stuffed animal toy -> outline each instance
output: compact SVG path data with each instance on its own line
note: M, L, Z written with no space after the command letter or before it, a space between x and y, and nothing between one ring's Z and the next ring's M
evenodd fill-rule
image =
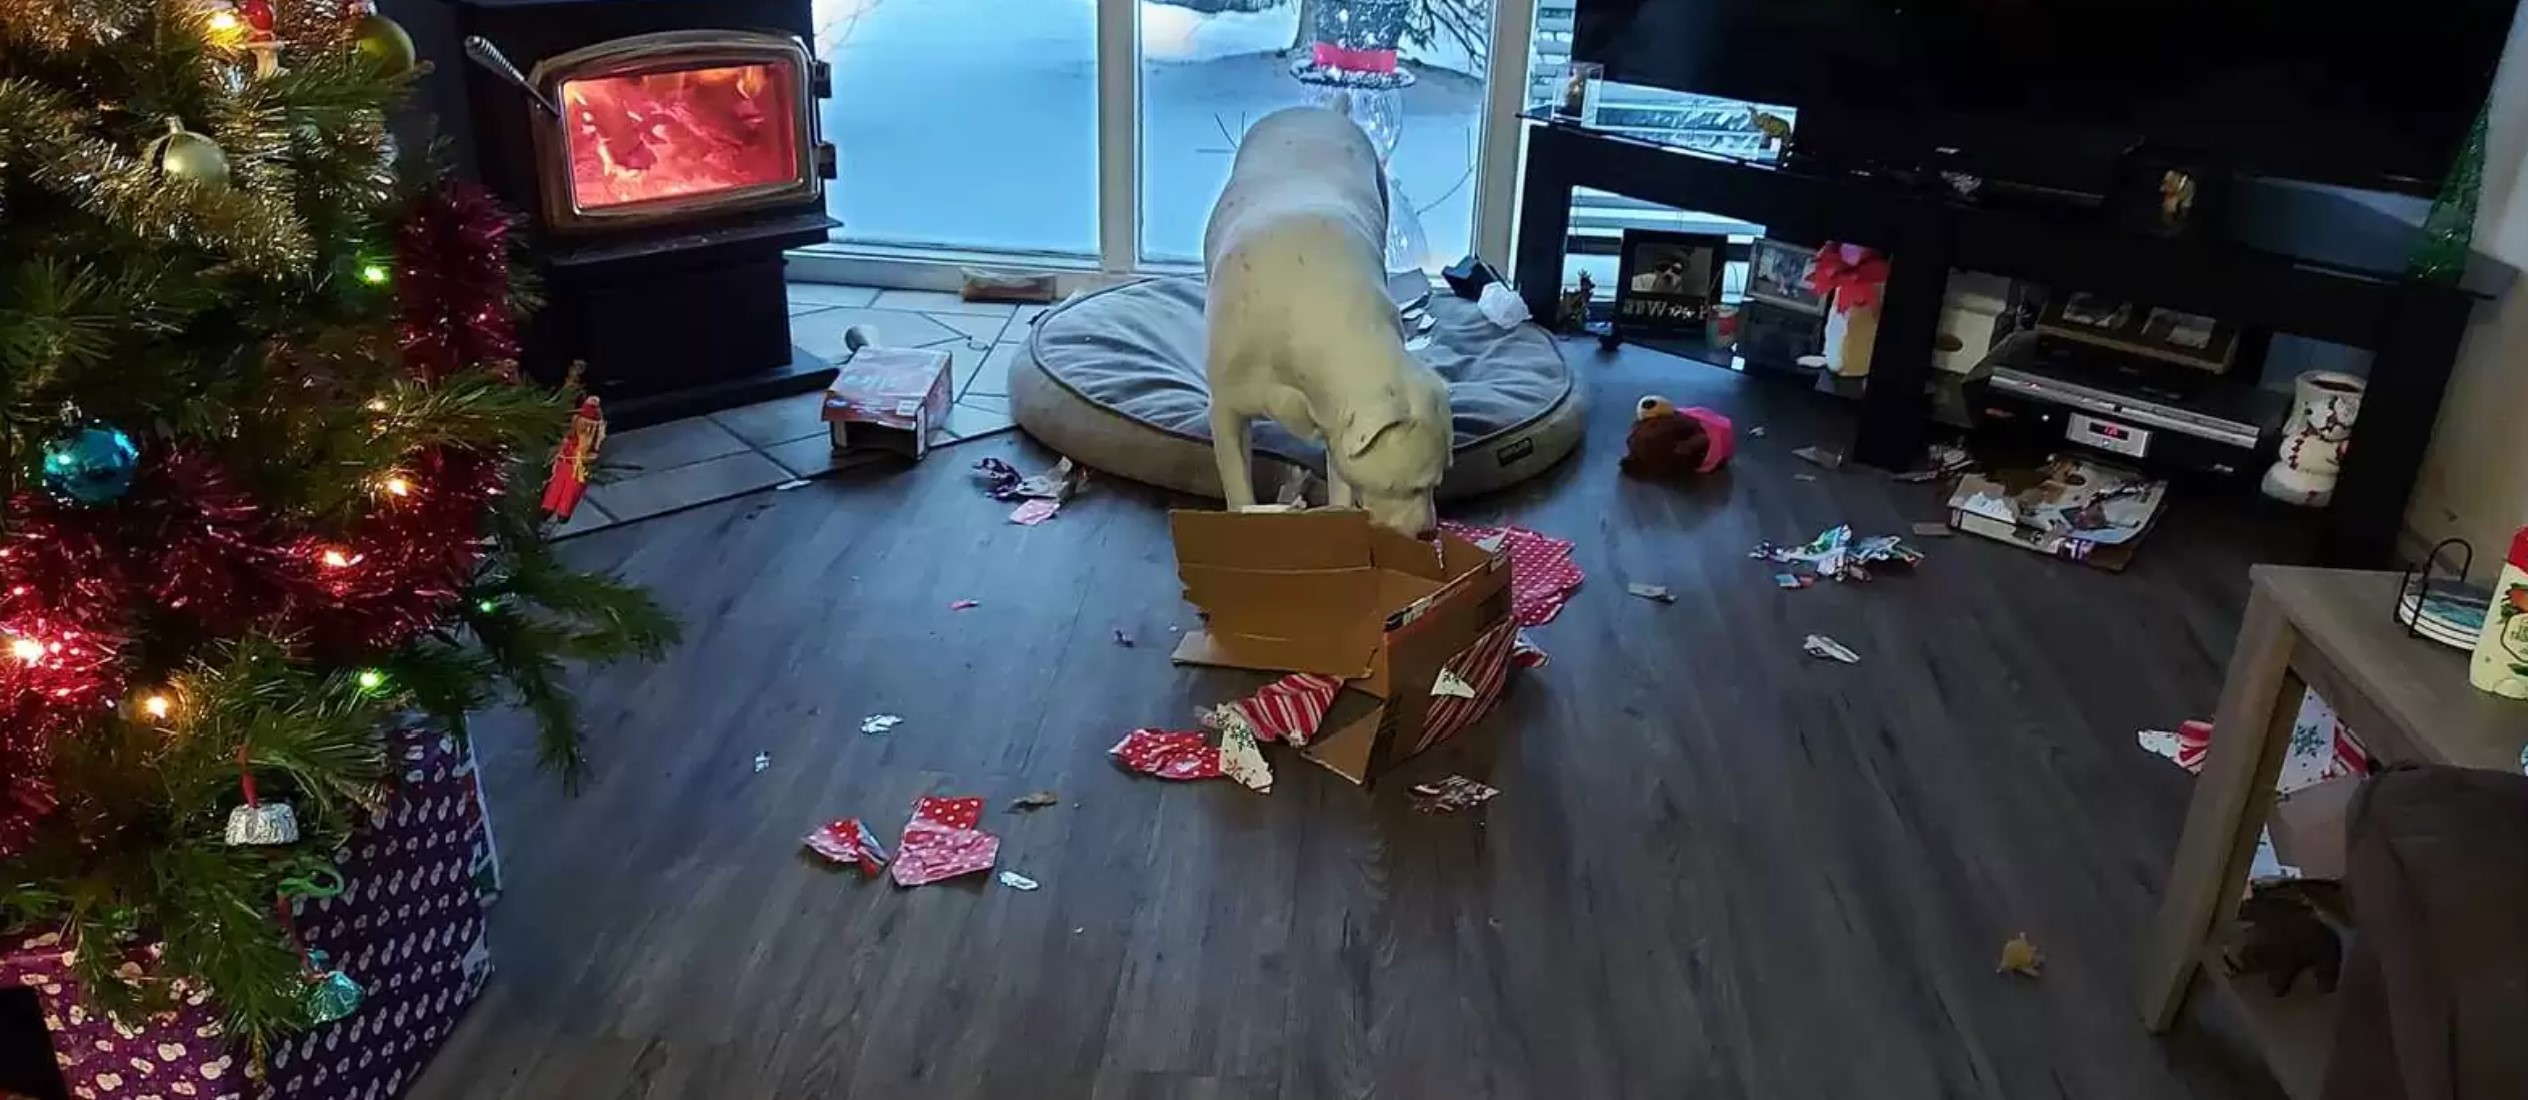
M1620 470L1629 476L1661 480L1676 480L1717 470L1734 453L1734 429L1728 417L1701 407L1679 408L1663 396L1651 395L1643 397L1636 406L1636 420L1628 435L1626 456L1620 462Z

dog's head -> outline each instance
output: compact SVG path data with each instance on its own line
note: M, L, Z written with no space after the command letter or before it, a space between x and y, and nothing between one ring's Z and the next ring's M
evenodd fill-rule
M1433 495L1450 463L1453 432L1446 385L1435 373L1408 358L1393 387L1382 387L1361 404L1349 409L1329 439L1329 461L1376 524L1416 538L1429 537L1438 527Z

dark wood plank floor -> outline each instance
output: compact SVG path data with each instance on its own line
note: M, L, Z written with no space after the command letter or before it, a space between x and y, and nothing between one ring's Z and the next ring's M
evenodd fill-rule
M609 669L584 681L602 775L575 800L536 773L522 740L486 732L487 776L511 889L492 920L497 977L414 1095L422 1100L571 1097L1598 1098L2263 1097L2271 1084L2207 1039L2146 1037L2129 996L2138 942L2182 818L2187 777L2134 747L2133 730L2209 712L2257 539L2224 508L2183 504L2120 577L1969 539L1937 541L1918 576L1782 593L1746 550L1848 520L1866 534L1938 516L1934 490L1851 469L1803 482L1789 448L1847 430L1821 399L1649 354L1582 364L1595 404L1585 452L1532 485L1455 512L1574 537L1589 583L1540 639L1554 656L1464 741L1414 763L1406 781L1464 770L1504 790L1483 815L1419 816L1398 784L1368 795L1293 757L1269 797L1220 783L1175 785L1120 773L1104 750L1133 725L1176 724L1258 678L1169 666L1170 625L1184 625L1158 493L1106 480L1043 527L1018 528L967 483L973 458L1046 459L1015 437L948 450L924 466L743 499L579 540L570 555L651 584L689 623L690 641L662 666ZM1006 866L1044 883L1031 894L974 881L903 890L814 866L796 843L816 823L856 814L890 842L921 793L984 795ZM1613 472L1632 400L1648 389L1723 408L1770 435L1746 442L1731 472L1689 491L1627 483ZM1994 975L1998 945L2024 930L2049 953L2041 982ZM1798 643L1815 630L1861 653L1856 668L1810 661ZM1065 804L1029 815L999 812L1007 799L1049 787ZM1625 596L1627 580L1670 585L1672 606ZM876 711L905 718L883 737L857 729Z

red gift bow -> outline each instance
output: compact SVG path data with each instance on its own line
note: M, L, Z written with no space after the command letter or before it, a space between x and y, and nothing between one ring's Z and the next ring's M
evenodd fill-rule
M1832 295L1836 312L1844 313L1873 304L1889 278L1890 266L1885 255L1867 247L1829 241L1822 246L1809 278L1810 290L1822 296Z

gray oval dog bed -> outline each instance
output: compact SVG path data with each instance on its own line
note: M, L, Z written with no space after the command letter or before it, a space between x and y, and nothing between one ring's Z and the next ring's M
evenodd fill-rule
M1060 453L1097 470L1188 493L1218 498L1222 493L1209 439L1202 284L1198 278L1171 278L1139 282L1087 295L1049 311L1034 324L1027 355L1012 364L1009 390L1018 426ZM1584 425L1580 398L1554 340L1532 324L1505 331L1484 318L1473 304L1443 292L1430 296L1431 340L1415 354L1449 382L1456 455L1438 494L1449 500L1499 489L1545 470L1576 447ZM1323 471L1323 449L1300 441L1270 422L1258 421L1254 434L1258 494L1268 500L1295 470Z

